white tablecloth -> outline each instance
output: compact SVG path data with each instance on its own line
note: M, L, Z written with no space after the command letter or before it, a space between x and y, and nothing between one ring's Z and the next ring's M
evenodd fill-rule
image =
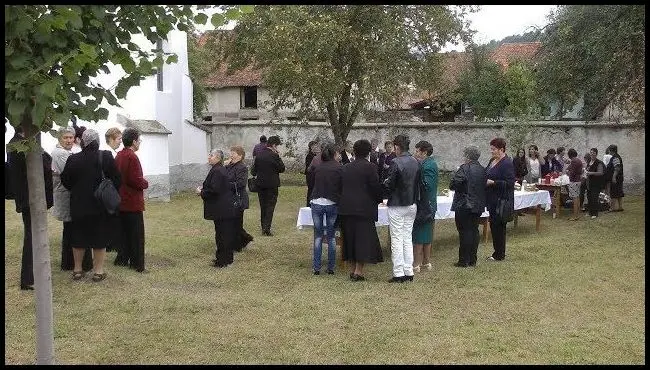
M539 190L536 192L515 191L514 206L515 210L541 205L545 211L551 210L551 198L548 190ZM454 218L455 213L450 210L453 198L450 196L437 196L437 211L435 215L435 219L447 219ZM297 228L301 229L305 226L313 226L311 208L307 207L302 207L299 211L297 219ZM378 207L378 220L375 226L385 226L389 225L387 207L380 205ZM480 217L488 217L489 214L486 209Z

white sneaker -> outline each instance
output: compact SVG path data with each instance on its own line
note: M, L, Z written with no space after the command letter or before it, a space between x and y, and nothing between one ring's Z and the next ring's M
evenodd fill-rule
M431 271L432 269L432 264L430 263L428 263L422 266L426 267L427 270Z
M494 257L490 256L485 260L492 261L496 261L496 259Z
M594 215L595 216L591 216L591 219L595 219L598 217Z
M421 270L420 266L414 266L413 268L413 272L416 273L420 273L420 268Z

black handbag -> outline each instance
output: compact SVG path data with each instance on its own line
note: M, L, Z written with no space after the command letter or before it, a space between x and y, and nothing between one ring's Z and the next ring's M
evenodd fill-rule
M249 191L254 193L258 192L257 180L256 177L251 177L253 178L248 178L247 183L248 181L248 187Z
M414 222L414 225L421 225L433 221L434 215L431 208L431 204L429 198L429 193L427 190L427 183L421 179L419 183L418 196L416 203L417 208L416 215Z
M94 192L94 196L101 204L108 214L112 215L117 214L121 200L119 193L111 180L105 177L103 169L102 160L102 151L99 151L99 157L100 171L102 176L102 180L97 188Z
M237 188L237 187L236 183L233 184L234 190L234 195L233 206L238 210L242 210L242 204L241 195Z
M497 206L495 211L497 216L507 223L513 221L514 213L514 203L508 198L499 198L497 201Z

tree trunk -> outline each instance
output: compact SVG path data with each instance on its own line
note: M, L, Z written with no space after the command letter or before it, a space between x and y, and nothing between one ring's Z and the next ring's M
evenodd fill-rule
M52 292L50 252L48 243L47 224L47 206L45 192L42 151L40 144L40 134L36 134L38 144L37 148L26 153L26 166L31 219L33 262L36 311L36 325L37 343L36 347L37 365L54 365Z
M332 103L328 103L326 107L329 122L336 144L343 147L347 139L350 130L347 126L346 123L341 121L339 113L336 108L336 104Z

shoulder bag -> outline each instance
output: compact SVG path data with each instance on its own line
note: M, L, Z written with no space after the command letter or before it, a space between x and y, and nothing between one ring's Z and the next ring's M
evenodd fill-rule
M113 183L110 179L106 178L104 174L102 162L102 151L99 151L99 161L102 180L97 188L94 193L95 198L99 201L108 214L112 215L117 214L121 200L119 193L116 189Z

